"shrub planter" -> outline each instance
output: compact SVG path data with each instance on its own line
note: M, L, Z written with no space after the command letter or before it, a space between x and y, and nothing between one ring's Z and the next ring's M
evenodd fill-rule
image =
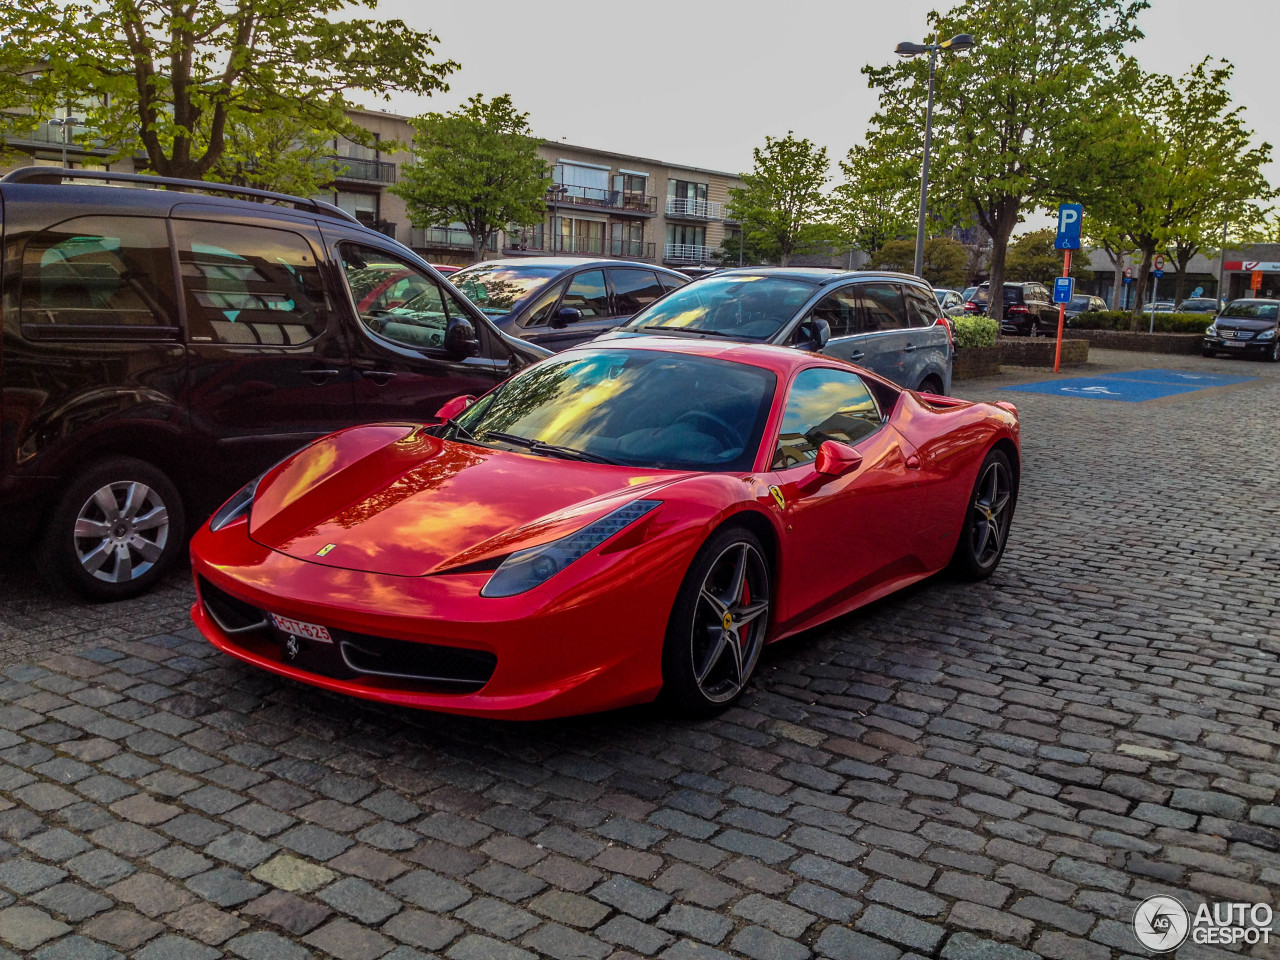
M1053 366L1056 352L1056 338L1001 338L998 342L1001 363L1022 366ZM1080 366L1088 362L1089 339L1076 339L1074 330L1072 334L1073 339L1064 339L1061 360L1062 366Z
M1083 339L1099 348L1167 354L1200 354L1203 341L1203 333L1153 333L1107 330L1072 330L1070 336Z
M957 347L954 354L952 376L953 380L978 378L999 374L1000 370L1001 351L998 345L984 347Z

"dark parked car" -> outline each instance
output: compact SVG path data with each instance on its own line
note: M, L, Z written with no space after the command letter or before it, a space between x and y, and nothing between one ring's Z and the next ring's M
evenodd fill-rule
M1233 300L1204 332L1203 353L1207 358L1220 352L1260 356L1272 362L1280 361L1280 300L1253 298Z
M1072 319L1086 313L1101 312L1108 310L1106 302L1100 297L1084 294L1077 294L1072 297L1071 302L1067 304L1064 313L1064 325L1070 326Z
M1057 331L1058 305L1052 302L1052 295L1044 284L1033 282L1005 282L1003 286L1004 308L1000 332L1035 337ZM973 314L986 314L990 289L989 282L978 286L972 298L966 304L966 312Z
M665 294L690 282L687 276L665 268L639 262L567 257L530 257L475 263L448 278L503 331L557 352L610 331Z
M35 540L35 560L51 580L95 599L118 599L147 590L183 554L190 529L245 482L315 438L364 421L429 419L453 396L482 393L547 352L501 333L420 257L327 203L220 185L120 174L29 167L0 179L3 208L3 309L0 345L0 515L9 539ZM76 182L77 178L181 189L129 189Z
M927 393L944 394L950 389L953 348L951 328L927 282L904 274L869 271L850 272L812 268L743 268L721 271L686 286L637 314L612 336L644 334L686 337L715 337L816 350L857 363L901 385Z
M1217 314L1226 308L1226 302L1217 298L1200 297L1183 300L1178 304L1175 312L1182 313L1196 313Z

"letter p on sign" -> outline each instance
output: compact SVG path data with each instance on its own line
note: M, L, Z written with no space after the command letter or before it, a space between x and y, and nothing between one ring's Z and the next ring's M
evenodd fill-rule
M1082 206L1078 204L1064 204L1059 206L1057 231L1055 241L1055 248L1059 250L1075 250L1081 248L1081 236Z

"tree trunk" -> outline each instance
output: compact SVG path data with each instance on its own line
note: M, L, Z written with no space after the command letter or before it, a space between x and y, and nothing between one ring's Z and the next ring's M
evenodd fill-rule
M1130 330L1136 332L1141 330L1142 313L1146 298L1146 284L1150 275L1154 253L1154 245L1141 250L1143 255L1135 282L1135 299L1130 322Z
M1175 294L1174 298L1175 305L1185 299L1187 282L1187 271L1191 260L1199 248L1193 248L1188 251L1179 248L1176 253L1177 275L1175 283Z
M1123 251L1113 252L1109 250L1104 250L1113 267L1113 281L1111 303L1111 310L1119 310L1123 301L1123 275L1125 256Z
M473 244L473 263L480 263L484 258L484 252L491 234L483 233L470 233Z
M1018 218L1018 208L1016 203L1011 207L1007 204L1003 205L994 222L995 229L992 233L992 244L987 315L1000 323L1003 319L1004 308L1003 293L1003 285L1005 277L1005 264L1009 240Z

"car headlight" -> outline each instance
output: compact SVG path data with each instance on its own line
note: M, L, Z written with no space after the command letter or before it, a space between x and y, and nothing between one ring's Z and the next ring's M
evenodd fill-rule
M1257 339L1260 340L1270 340L1275 338L1277 334L1276 328L1271 328L1273 329L1266 330L1258 334Z
M1216 337L1218 334L1217 328L1214 324L1210 324L1206 329L1204 335L1210 337Z
M243 487L222 505L209 521L210 530L216 532L238 519L248 514L256 494L257 488L264 474L255 478Z
M515 552L506 558L481 590L481 596L492 598L514 596L539 586L557 573L661 504L659 500L637 500L617 509L570 535L538 546Z

